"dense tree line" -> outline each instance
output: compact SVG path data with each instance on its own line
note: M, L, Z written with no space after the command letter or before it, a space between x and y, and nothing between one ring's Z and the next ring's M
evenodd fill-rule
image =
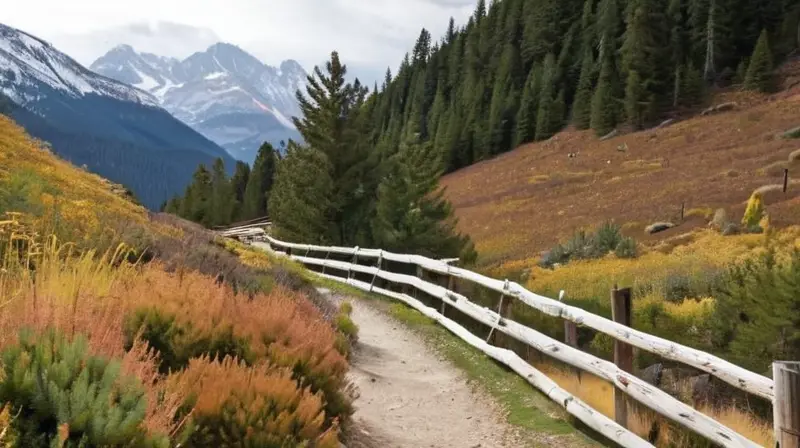
M276 236L287 240L321 244L369 246L441 257L460 257L470 262L476 255L470 240L457 232L452 207L444 198L437 182L444 169L443 158L412 131L393 153L379 152L370 141L374 96L368 98L369 91L356 79L352 84L345 81L347 70L334 51L324 70L317 67L309 78L306 92L296 92L304 117L293 119L304 143L289 141L284 155L280 156L267 142L262 146L252 170L244 163L238 162L234 175L228 180L222 160L217 160L210 170L204 165L199 166L183 196L173 198L163 207L166 211L209 226L217 226L268 215L274 224Z
M452 18L445 36L438 43L423 29L412 51L405 56L395 77L388 69L383 83L370 91L356 79L352 84L345 81L346 70L335 51L324 69L317 67L308 79L307 92L297 92L304 118L294 119L304 143L289 142L285 156L277 157L271 149L270 175L252 185L244 167L237 167L236 181L224 181L224 167L198 170L184 197L171 201L167 209L210 226L270 214L281 236L295 241L368 246L455 256L472 245L455 230L450 205L443 199L436 180L442 174L494 156L528 142L547 139L569 124L603 135L620 128L636 130L651 126L676 113L703 105L711 88L736 84L752 90L768 91L774 88L773 65L798 47L800 39L800 0L512 0L480 1L466 26L458 28Z
M189 184L182 195L176 196L161 206L162 210L202 224L208 227L224 226L237 222L268 216L267 197L272 187L277 156L274 147L268 143L264 143L259 149L252 168L244 162L237 161L233 175L229 177L222 159L217 157L210 170L204 163L198 166Z
M444 37L438 43L423 29L411 53L403 60L395 77L387 70L386 79L369 104L372 144L391 154L414 134L444 156L448 172L496 155L524 143L548 138L571 122L579 129L593 129L599 136L621 127L635 130L651 126L684 109L702 105L710 87L737 84L753 90L767 91L773 88L772 65L798 47L800 39L800 0L497 0L488 5L482 0L466 25L458 29L452 19Z

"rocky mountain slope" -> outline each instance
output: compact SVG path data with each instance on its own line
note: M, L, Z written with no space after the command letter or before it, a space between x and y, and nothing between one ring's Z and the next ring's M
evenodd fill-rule
M149 207L154 208L184 188L199 163L211 163L214 158L221 157L232 166L234 161L226 151L169 114L153 95L88 70L50 44L22 31L0 24L0 102L4 103L3 111L28 130L30 134L51 144L54 151L62 157L127 186Z
M300 139L290 117L301 114L294 93L304 87L307 74L297 62L292 60L285 61L277 68L266 65L238 47L230 44L218 43L183 60L136 52L132 47L125 45L115 47L91 65L92 70L148 92L166 109L176 117L225 148L237 159L252 162L262 141L269 141L277 146L281 140Z

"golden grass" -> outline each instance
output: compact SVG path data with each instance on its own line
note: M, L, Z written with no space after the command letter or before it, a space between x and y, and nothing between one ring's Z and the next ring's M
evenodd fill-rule
M23 129L4 116L0 116L0 183L23 173L34 175L50 188L35 192L38 196L31 199L49 209L57 208L61 214L60 218L67 221L66 225L83 230L87 233L99 231L104 219L112 217L122 220L144 223L147 217L146 209L122 198L119 192L121 188L98 176L76 168L67 162L60 159L41 147L37 141L25 134ZM40 216L41 223L53 225L52 217Z
M612 384L596 376L583 372L578 375L575 371L558 368L546 363L536 363L535 367L545 373L561 387L582 400L590 406L607 417L614 418L614 388ZM760 419L752 414L743 411L735 407L715 409L702 405L696 409L749 439L765 447L774 446L773 429L771 423ZM663 418L638 404L631 405L629 401L628 413L629 417L629 429L641 437L647 439L654 422L659 421L661 429L655 446L690 446L687 430L670 424Z
M758 170L758 174L763 176L774 177L783 176L784 172L784 169L788 168L789 165L787 161L777 161L765 167Z
M612 255L598 260L578 260L553 270L536 267L531 267L531 276L526 286L533 291L557 291L564 289L569 297L599 297L606 301L609 290L616 284L634 287L654 284L657 292L664 293L666 287L665 282L668 276L682 273L689 274L702 274L712 268L722 268L731 262L743 259L763 250L765 235L741 235L726 237L711 231L700 231L693 241L685 246L678 246L670 249L669 253L650 251L635 259L619 259ZM497 271L516 269L520 268L520 262L503 264Z
M713 209L709 207L701 207L697 208L692 208L685 212L685 218L693 217L698 216L696 217L701 217L707 220L709 220L713 217L714 213Z
M528 183L531 184L538 184L543 183L549 180L550 179L550 175L544 174L541 174L532 176L528 179Z

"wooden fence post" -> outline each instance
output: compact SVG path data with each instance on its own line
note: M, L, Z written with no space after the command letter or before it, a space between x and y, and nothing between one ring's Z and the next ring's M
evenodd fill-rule
M774 396L773 408L776 448L800 448L800 362L786 362L773 362Z
M578 348L577 324L571 321L566 320L564 321L565 339L564 343L574 348ZM576 376L580 384L583 370L574 367L571 369Z
M612 317L614 321L629 327L631 326L631 288L619 289L615 286L611 293L612 303ZM614 363L621 369L629 373L633 373L633 347L616 339L614 342ZM627 401L625 393L616 388L614 389L615 409L615 419L617 423L623 427L627 428Z
M783 191L783 193L786 193L788 189L789 171L789 169L785 167L784 172Z
M455 278L451 275L447 275L446 280L441 283L447 283L445 284L447 285L443 284L447 289L449 291L455 292ZM445 316L446 304L446 300L442 299L441 309L441 313L444 317Z
M498 326L502 326L507 325L502 321L510 316L511 302L513 296L502 293L499 300L498 311L499 317ZM498 337L498 333L492 328L487 338L487 342L493 345L497 346L499 342ZM509 290L509 281L505 280L504 290Z

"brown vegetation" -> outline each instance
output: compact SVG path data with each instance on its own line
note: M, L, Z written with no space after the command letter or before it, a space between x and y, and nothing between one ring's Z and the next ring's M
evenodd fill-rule
M484 262L533 257L571 235L577 229L590 227L611 218L619 223L669 221L679 223L681 204L685 202L687 208L726 208L731 214L741 216L751 192L765 184L762 168L772 163L786 163L797 142L774 137L778 132L796 125L800 94L784 92L779 97L768 98L742 93L730 93L717 99L717 103L737 101L737 110L682 121L665 128L618 136L602 142L589 132L566 131L548 141L529 145L446 176L442 182L460 220L460 230L471 235ZM800 211L800 190L793 183L788 194L768 205L772 226L794 224ZM644 225L626 230L626 234L643 241L659 241L707 224L707 219L696 217L671 230L648 237L643 233ZM576 153L577 157L569 158L567 153ZM626 144L627 151L616 150Z

